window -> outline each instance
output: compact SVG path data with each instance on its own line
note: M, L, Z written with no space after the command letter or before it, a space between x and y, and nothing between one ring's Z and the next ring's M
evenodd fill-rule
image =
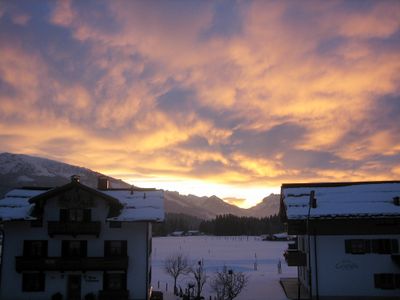
M400 273L398 274L384 273L377 273L379 274L374 274L374 282L375 288L388 289L400 289Z
M91 211L90 209L72 208L70 209L60 209L60 221L63 222L90 222L91 220Z
M24 241L23 255L26 257L35 258L47 257L47 241L37 240L27 240L29 241Z
M372 240L372 251L373 253L386 254L397 253L399 250L398 244L398 240L394 239L374 239L376 240Z
M345 240L345 253L358 254L372 253L385 254L399 253L398 239L374 239L370 240L358 239L353 239L349 240Z
M126 273L114 273L106 272L105 271L103 280L104 290L126 290Z
M72 240L70 241L62 241L62 256L65 257L72 257L70 258L77 257L86 257L87 255L87 241L84 241Z
M45 289L45 274L43 273L23 273L22 276L22 290L25 292L37 292L44 291Z
M112 241L105 241L105 248L104 252L106 257L122 257L127 256L127 241L118 240L114 240Z
M357 254L362 254L369 253L371 252L370 247L370 242L369 240L359 239L353 239L349 240L345 240L345 251L346 253Z
M109 227L112 228L121 228L121 222L111 221L110 220Z

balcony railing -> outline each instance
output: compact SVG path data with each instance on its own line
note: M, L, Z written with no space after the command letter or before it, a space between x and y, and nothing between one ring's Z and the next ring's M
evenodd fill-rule
M48 224L48 232L49 236L60 235L70 235L74 236L81 235L94 235L99 236L101 229L101 222L97 221L83 222L75 222L71 221L67 222L49 221Z
M29 258L23 256L19 257L16 257L16 272L29 271L97 271L120 270L126 270L128 267L129 257L85 257L73 258L57 257L35 258Z
M129 298L129 290L100 290L98 299L101 300L106 300L110 299L117 300L128 300Z
M306 255L307 254L303 252L296 249L289 249L285 251L284 256L288 266L306 266L307 262Z

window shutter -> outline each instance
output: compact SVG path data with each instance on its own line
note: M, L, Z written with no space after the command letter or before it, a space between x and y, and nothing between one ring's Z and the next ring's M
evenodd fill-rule
M121 248L122 246L121 252L121 256L125 256L123 257L127 256L127 241L125 240L123 241L121 241Z
M67 241L63 240L62 243L62 257L68 257L69 255L69 241Z
M108 288L108 276L107 272L104 272L103 275L103 290L107 290Z
M400 274L395 274L395 288L400 289Z
M364 240L365 246L365 253L371 253L371 240Z
M80 241L80 256L83 257L87 257L87 241Z
M371 248L373 253L379 253L379 240L375 239L373 240L372 241L372 246Z
M110 241L104 241L104 256L106 257L110 256Z
M84 209L83 212L83 221L88 222L92 221L91 220L91 210L89 209Z
M60 222L67 222L68 220L68 210L66 209L60 209Z
M397 239L392 239L391 242L391 251L392 249L391 253L397 253L399 252L399 248L398 241Z
M28 255L29 257L30 251L29 252L30 245L30 241L24 241L23 248L23 256L27 257Z
M345 253L351 253L351 240L345 240Z
M380 288L381 286L381 278L380 274L374 274L374 284L375 288Z
M39 276L39 289L40 291L44 291L45 289L45 275L44 273L40 273Z
M122 273L122 286L125 291L127 287L127 276L125 272L123 275Z
M43 241L42 242L42 257L47 257L48 255L48 242L49 241L45 240Z

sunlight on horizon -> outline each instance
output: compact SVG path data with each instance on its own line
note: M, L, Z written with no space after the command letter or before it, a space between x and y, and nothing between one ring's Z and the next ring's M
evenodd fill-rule
M198 180L172 179L168 179L162 180L158 178L121 178L122 180L139 187L154 188L178 192L183 195L189 195L189 194L201 197L205 196L209 197L215 195L228 203L233 204L241 208L249 208L256 205L262 201L262 199L266 197L272 193L276 194L280 194L280 187L265 187L257 186L239 187L234 185L211 183Z

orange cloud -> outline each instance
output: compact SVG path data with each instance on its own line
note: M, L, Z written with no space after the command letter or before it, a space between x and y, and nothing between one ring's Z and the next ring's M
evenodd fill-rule
M227 3L230 9L220 9L221 3L188 3L107 2L94 6L71 1L59 1L48 6L49 16L30 11L23 4L0 7L0 22L10 22L1 28L0 93L0 136L7 134L4 150L42 155L113 173L190 180L201 178L205 182L228 183L242 188L248 184L278 186L280 182L393 178L399 174L396 162L400 154L399 126L394 116L400 112L398 87L400 62L398 35L400 28L400 8L397 2L384 1L363 4L336 1L322 2L275 2ZM37 35L45 26L49 36ZM382 103L390 103L390 108L385 110ZM70 151L66 153L64 145L69 143Z

